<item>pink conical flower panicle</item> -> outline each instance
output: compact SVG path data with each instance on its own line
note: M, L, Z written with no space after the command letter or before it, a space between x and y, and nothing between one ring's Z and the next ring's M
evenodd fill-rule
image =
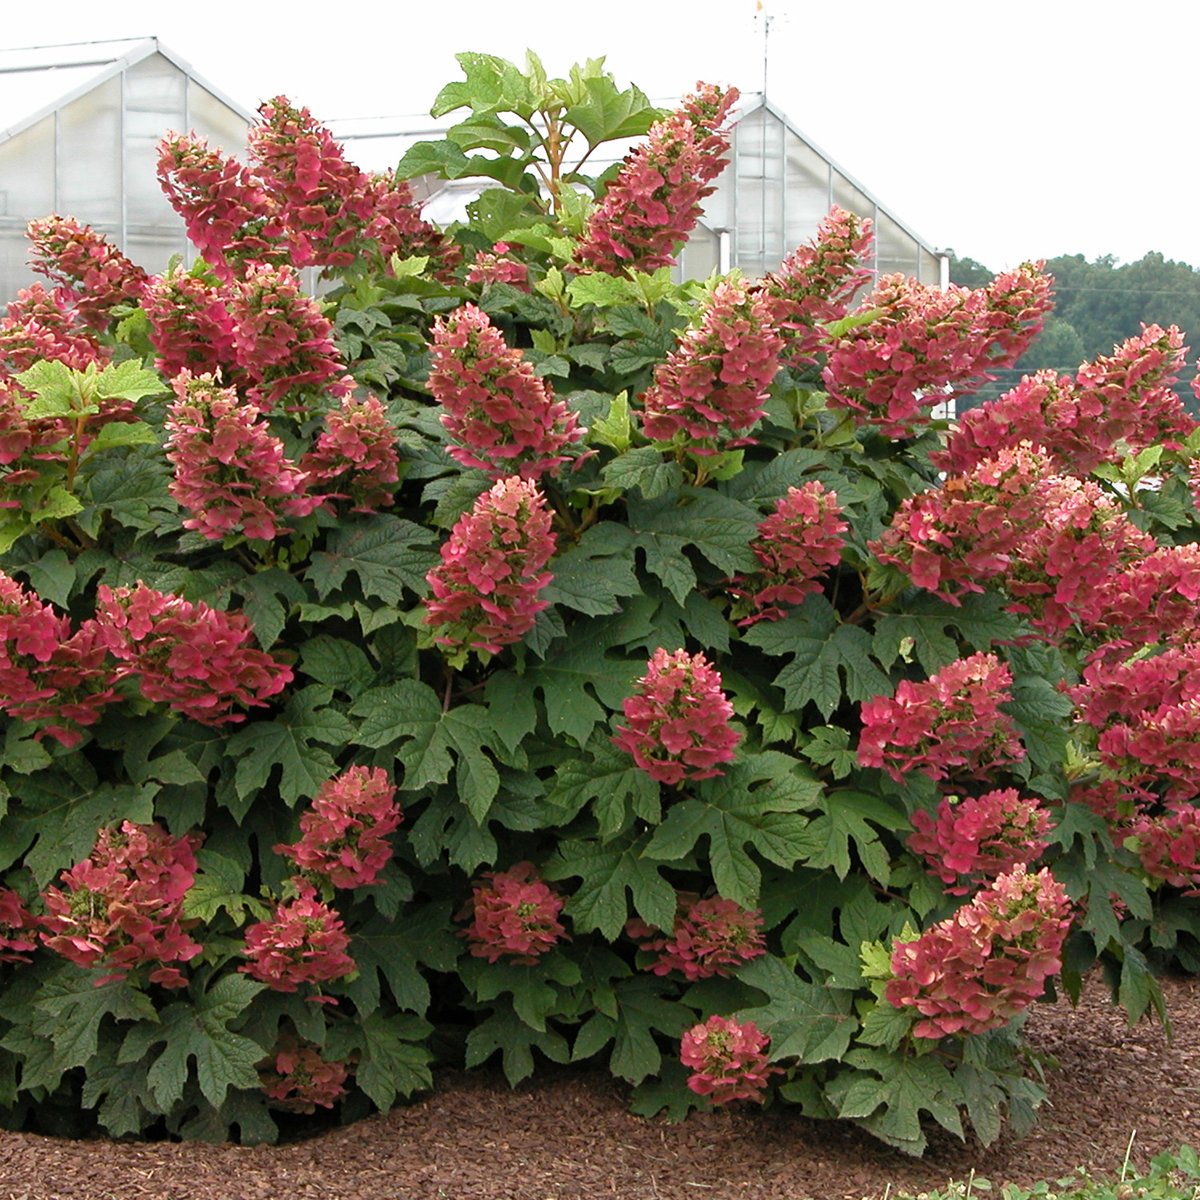
M534 483L515 476L496 482L456 524L441 551L442 562L427 575L433 595L427 603L426 623L451 662L463 663L471 650L492 655L525 637L549 602L538 597L553 576L543 570L556 550L550 513L543 496Z
M210 375L194 377L184 370L173 382L176 398L168 407L166 457L175 470L169 492L190 514L182 524L214 541L239 532L250 538L271 540L287 530L287 518L307 516L324 501L322 496L308 494L308 476L285 456L282 442L273 436L256 406L242 402L233 388L221 388Z
M815 362L827 339L822 326L847 316L852 298L871 278L871 269L867 266L873 241L872 222L835 205L821 222L813 239L797 249L759 285L773 322L785 341L783 360L788 366L799 367Z
M281 263L289 260L276 204L245 167L231 157L213 149L201 138L171 133L159 145L158 179L173 208L186 222L188 236L214 271L227 282L242 275L249 263Z
M391 504L400 476L396 431L379 399L370 396L362 400L344 398L340 407L325 413L325 426L313 449L302 458L300 467L313 487L319 487L327 500L337 499L350 501L354 512L374 512Z
M6 314L0 321L0 378L17 375L41 360L61 361L72 370L83 370L92 362L102 367L112 359L111 349L101 345L93 332L84 326L78 313L67 299L35 283L30 288L21 290L15 300L8 303Z
M520 965L532 965L567 935L565 929L558 919L565 902L563 897L542 880L531 862L520 862L507 870L485 873L483 881L473 886L471 900L458 915L460 919L470 918L470 924L459 933L467 940L471 955L493 962L504 959Z
M999 706L1011 701L1012 671L994 655L981 652L953 662L921 683L902 679L893 697L877 696L861 704L862 730L857 757L862 766L883 768L898 782L910 771L920 771L938 781L952 774L970 778L986 778L996 768L1019 761L1026 756L1013 721Z
M780 1070L769 1065L766 1050L771 1040L759 1031L753 1022L739 1022L732 1018L714 1015L684 1034L680 1048L680 1061L693 1072L687 1080L688 1088L718 1105L741 1099L763 1102L770 1076Z
M637 765L653 779L674 786L723 774L720 764L733 761L740 736L729 724L734 710L721 689L721 677L701 652L693 655L682 649L670 654L660 646L651 657L646 674L638 681L638 691L623 702L626 725L618 729L613 742L632 756Z
M943 797L935 815L920 809L912 814L913 834L908 837L908 848L925 859L927 869L945 884L948 895L965 895L974 887L1016 867L1034 862L1046 850L1049 815L1034 798L1022 797L1014 788L995 790L976 797Z
M684 333L676 350L655 370L654 381L643 397L645 433L654 440L669 441L679 433L688 439L692 450L710 453L753 428L762 416L769 386L777 374L782 340L773 327L766 302L741 281L725 280L717 285L702 312L698 326Z
M590 219L575 256L582 267L614 274L628 270L651 271L674 263L675 248L688 237L701 215L700 201L714 190L711 183L725 166L729 134L721 127L738 96L736 88L723 91L711 85L697 84L697 91L685 99L680 108L650 128L646 141L629 154Z
M214 726L245 720L235 707L262 707L292 680L292 669L264 652L248 645L254 633L245 614L221 612L201 602L194 603L140 584L135 587L99 588L96 620L104 646L121 665L117 677L136 677L146 700L167 703L172 709L203 724Z
M48 914L43 920L42 940L51 949L85 968L104 967L107 979L122 978L141 966L153 966L148 981L170 988L184 987L187 981L175 963L187 963L203 950L186 932L195 922L184 921L182 903L196 876L199 837L173 838L157 824L141 825L125 821L118 830L102 829L90 857L62 874L62 888L51 887L43 894Z
M303 293L297 273L289 267L253 265L248 268L245 278L232 287L229 307L234 326L234 352L237 363L248 383L246 395L265 412L286 399L289 407L302 407L303 393L314 392L339 399L350 394L353 386L334 342L332 326L313 298Z
M272 1102L271 1107L288 1112L311 1114L317 1107L330 1108L345 1094L349 1069L346 1062L326 1060L315 1045L304 1043L292 1036L285 1036L277 1045L269 1061L269 1067L258 1069L261 1089Z
M717 896L702 898L692 893L680 893L677 897L676 917L670 934L664 933L635 918L626 924L626 935L638 941L638 951L658 956L648 969L657 975L665 975L674 970L681 972L689 982L716 976L727 977L745 963L766 953L761 912L743 909L733 901Z
M144 288L142 306L149 321L149 337L157 353L155 364L157 370L170 380L186 369L194 375L220 376L227 384L233 383L237 373L234 320L228 309L229 292L205 278L176 271L149 280Z
M275 851L290 858L299 869L326 878L334 887L351 889L375 884L379 873L392 857L392 847L386 839L400 824L402 816L395 798L396 788L382 769L353 766L323 785L300 821L301 839L295 844L274 846Z
M70 217L53 215L31 222L26 230L32 246L31 268L55 282L86 324L101 329L107 326L112 309L118 305L137 301L147 277L146 272L135 264L95 229Z
M1019 865L1009 873L1000 876L951 917L929 928L915 941L895 944L892 955L893 978L886 987L887 1002L897 1008L912 1007L922 1016L913 1028L913 1035L923 1038L977 1034L1002 1027L1043 994L1047 980L1061 970L1061 949L1072 922L1072 905L1064 889L1046 869L1030 875Z
M278 903L272 919L255 923L246 929L243 954L247 961L240 969L276 992L295 993L302 987L315 986L317 992L308 998L321 1002L320 985L347 977L355 972L356 964L348 952L350 938L339 915L327 904L319 899L312 885L302 880L293 882L298 895Z
M576 417L561 400L555 398L550 384L538 377L519 349L510 348L485 313L476 306L468 303L446 317L436 319L433 331L433 360L428 387L443 409L441 420L454 442L448 452L462 465L486 470L493 478L516 474L526 479L559 474L568 456L563 452L583 436Z
M747 597L752 612L740 623L752 624L760 620L778 620L787 614L783 605L799 605L807 595L820 591L820 578L840 562L847 524L842 518L836 494L815 480L791 489L777 502L774 512L758 525L758 535L750 544L760 564L759 572L736 579L735 594Z

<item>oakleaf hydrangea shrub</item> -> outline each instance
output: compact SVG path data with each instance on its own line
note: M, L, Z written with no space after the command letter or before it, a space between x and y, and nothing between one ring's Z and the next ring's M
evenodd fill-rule
M603 1066L628 1084L637 1113L788 1103L812 1117L850 1119L905 1152L921 1152L931 1123L987 1140L1031 1122L1043 1092L1025 1070L1020 1024L1038 999L1074 993L1098 963L1134 1018L1161 1007L1154 967L1200 968L1200 606L1200 434L1176 383L1187 359L1178 330L1154 326L1070 377L1041 372L953 421L934 416L1020 356L1051 307L1052 281L1029 263L976 290L874 276L871 222L838 208L768 276L676 283L671 267L727 159L737 91L707 83L666 112L589 61L562 78L476 53L432 108L459 119L445 140L418 143L387 176L361 172L314 115L282 96L265 103L244 160L182 132L163 131L159 179L194 240L194 261L151 276L69 214L33 222L31 260L43 278L0 313L0 1111L10 1127L258 1141L385 1108L432 1085L436 1067L498 1063L514 1084L548 1061ZM480 178L466 221L440 231L422 217L407 180L428 174ZM615 169L590 175L609 140L633 146ZM318 300L301 286L300 267L324 273Z

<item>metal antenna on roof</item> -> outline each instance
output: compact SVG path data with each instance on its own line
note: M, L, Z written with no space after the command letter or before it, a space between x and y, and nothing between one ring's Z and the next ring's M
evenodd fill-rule
M762 0L756 0L756 21L761 20L763 34L762 38L763 46L762 77L762 100L765 105L767 98L768 73L769 57L769 40L773 17L768 13Z

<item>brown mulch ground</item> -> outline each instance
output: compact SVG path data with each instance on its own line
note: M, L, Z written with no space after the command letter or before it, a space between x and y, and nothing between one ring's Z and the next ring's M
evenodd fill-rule
M1184 1142L1200 1147L1200 979L1164 983L1175 1035L1171 1046L1150 1022L1129 1031L1099 982L1089 986L1077 1011L1066 1004L1039 1006L1030 1024L1030 1040L1061 1064L1047 1076L1052 1100L1035 1131L1021 1142L1003 1141L988 1151L945 1138L920 1162L889 1151L850 1126L806 1121L784 1110L698 1113L679 1126L628 1114L621 1088L605 1076L562 1072L510 1092L492 1076L456 1075L441 1079L435 1093L412 1105L296 1145L250 1148L191 1144L79 1142L0 1132L0 1200L569 1200L727 1200L859 1200L899 1189L937 1188L974 1170L996 1183L1066 1176L1079 1164L1102 1174L1117 1174L1134 1130L1134 1159L1144 1165L1151 1155Z

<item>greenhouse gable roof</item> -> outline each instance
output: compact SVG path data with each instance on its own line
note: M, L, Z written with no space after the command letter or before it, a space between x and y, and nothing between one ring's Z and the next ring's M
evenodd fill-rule
M10 139L60 108L88 92L129 67L157 52L251 124L255 119L254 115L197 74L188 63L153 37L148 37L0 50L0 143Z

